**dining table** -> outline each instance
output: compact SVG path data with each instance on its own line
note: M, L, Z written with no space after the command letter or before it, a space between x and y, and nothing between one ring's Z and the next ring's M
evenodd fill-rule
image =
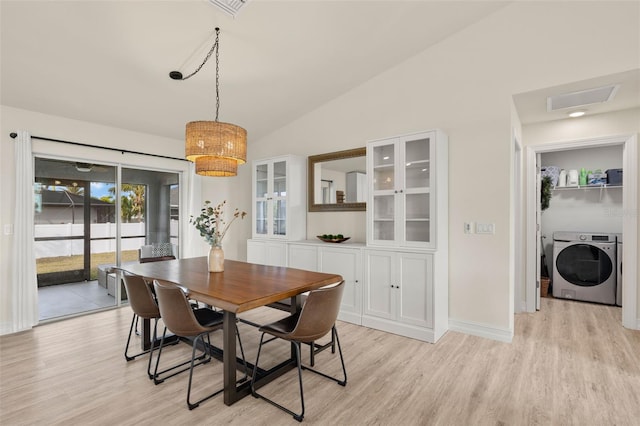
M121 269L129 273L141 276L147 280L161 280L170 282L182 287L187 291L189 298L223 310L223 348L215 348L217 356L223 360L224 403L230 406L250 393L250 381L236 382L236 369L254 368L249 362L237 358L235 329L238 313L273 304L289 298L292 314L301 309L300 294L342 281L342 277L336 274L316 272L286 267L265 265L225 259L223 272L209 272L207 256L146 263L124 265ZM295 356L292 348L290 357L269 370L260 370L256 379L256 387L260 387L295 367ZM149 344L149 322L143 325L143 343Z

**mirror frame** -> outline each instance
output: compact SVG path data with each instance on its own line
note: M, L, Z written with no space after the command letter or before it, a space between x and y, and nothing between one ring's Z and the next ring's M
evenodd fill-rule
M366 147L352 149L330 153L308 156L308 212L351 211L366 211L366 202L346 203L324 204L315 204L314 183L315 178L314 174L315 168L315 164L318 163L349 158L356 157L366 157Z

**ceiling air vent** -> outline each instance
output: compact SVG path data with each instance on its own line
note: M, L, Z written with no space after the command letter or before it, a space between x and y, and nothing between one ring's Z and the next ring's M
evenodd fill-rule
M209 0L210 3L219 8L228 14L235 18L235 17L242 7L246 5L250 0Z
M548 97L547 100L547 111L549 112L563 109L579 107L591 104L606 102L612 100L620 85L610 85L602 87Z

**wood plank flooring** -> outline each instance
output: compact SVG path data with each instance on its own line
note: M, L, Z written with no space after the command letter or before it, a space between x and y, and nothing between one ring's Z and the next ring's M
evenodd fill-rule
M345 323L338 324L349 377L345 388L308 372L304 376L307 409L303 424L336 425L640 425L640 332L622 328L620 308L544 298L541 312L517 315L515 319L516 334L511 345L450 331L435 345ZM131 316L129 307L39 326L31 331L0 337L0 425L277 425L297 423L289 416L264 402L249 396L231 407L225 406L220 395L189 412L185 402L188 374L182 374L156 386L146 378L146 357L127 363L122 354ZM294 370L262 389L265 394L298 409L297 378ZM194 378L194 398L221 385L222 364L215 361L197 368ZM259 336L257 330L243 323L240 328L248 359L254 362ZM259 323L275 320L284 313L263 307L240 316ZM317 356L317 367L336 374L340 371L339 357L326 351ZM265 362L274 362L289 349L286 344L273 342L263 350ZM168 348L166 362L190 355L190 348L184 344ZM220 342L220 333L213 333L211 338Z

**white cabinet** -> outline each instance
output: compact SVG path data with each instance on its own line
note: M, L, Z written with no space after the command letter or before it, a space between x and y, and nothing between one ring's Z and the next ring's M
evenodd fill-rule
M289 267L313 271L319 271L318 266L318 249L317 245L309 244L304 244L288 243L288 265Z
M287 266L287 247L286 242L263 240L253 240L251 239L247 241L247 262L252 263L275 266Z
M365 278L366 282L364 314L362 324L368 326L424 340L435 341L433 330L433 254L374 250L365 250Z
M367 165L368 187L367 212L367 245L401 247L435 248L439 235L436 222L446 216L447 146L447 139L443 132L435 130L426 132L373 141L367 143Z
M319 247L319 271L322 272L339 274L343 277L345 284L340 311L338 318L341 320L360 325L362 321L362 296L363 292L362 275L362 250L358 247L353 248L346 246L330 246L326 245Z
M362 250L364 245L359 243L345 244L330 244L312 240L276 243L286 245L287 259L286 266L300 269L337 274L343 277L345 284L339 316L340 320L360 325L362 321L363 280L362 275ZM248 258L250 262L259 263L265 262L256 262L257 257L251 257L254 251L252 246L264 244L264 241L249 240L248 247ZM270 251L280 251L271 246ZM268 256L270 252L263 255ZM266 263L272 265L276 263Z
M253 219L254 223L252 235L254 239L265 238L269 239L298 240L306 237L306 161L301 157L289 155L253 161L252 185L253 203Z

